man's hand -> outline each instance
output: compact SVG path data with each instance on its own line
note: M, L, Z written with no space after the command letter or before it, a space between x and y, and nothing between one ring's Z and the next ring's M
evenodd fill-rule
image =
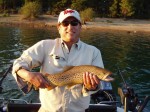
M37 72L29 72L29 76L30 76L28 79L31 84L32 84L37 88L49 88L50 85L49 84L43 77L41 73Z
M35 88L49 88L50 87L49 83L45 80L43 76L41 75L44 75L38 72L31 72L25 69L20 69L17 73L20 77L27 81L35 86Z
M96 90L97 86L99 85L100 81L97 76L91 73L87 72L86 71L83 75L83 79L84 85L87 90L91 90L92 92L92 90Z

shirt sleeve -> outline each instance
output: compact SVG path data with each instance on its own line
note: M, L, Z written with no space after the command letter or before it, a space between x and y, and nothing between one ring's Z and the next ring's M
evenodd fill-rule
M32 85L17 75L16 72L17 71L21 68L23 68L29 71L33 68L38 66L42 63L44 55L43 50L43 45L42 43L44 42L40 41L42 42L39 42L23 52L24 53L20 56L22 57L20 57L14 61L13 66L12 73L19 87L25 94L29 92L31 89Z
M92 62L92 65L102 67L100 68L104 68L104 66L101 53L100 50L97 49L95 50L93 55L94 55Z
M104 64L103 63L101 54L100 50L99 50L96 48L95 48L93 53L93 57L92 64L90 65L98 66L104 68ZM83 96L87 96L95 93L99 91L100 89L100 85L97 85L99 86L95 89L97 90L91 91L87 90L83 85L82 92Z

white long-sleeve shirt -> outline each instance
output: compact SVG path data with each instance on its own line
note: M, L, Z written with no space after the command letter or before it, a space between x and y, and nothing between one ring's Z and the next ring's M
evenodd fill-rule
M103 64L101 54L99 50L95 47L87 44L79 40L78 43L77 43L72 46L70 52L63 41L59 38L58 38L54 40L49 39L47 40L43 40L37 43L28 49L24 51L20 58L16 59L13 66L13 75L22 91L26 93L30 90L30 86L24 81L20 77L19 78L15 72L16 71L21 67L26 68L24 69L30 70L35 67L40 66L40 72L43 74L47 73L52 74L57 73L63 71L66 66L90 65L96 65L94 66L104 67ZM90 95L96 91L93 91L83 92L84 87L80 84L76 85L71 87L72 88L68 88L65 86L61 87L57 87L49 91L46 89L39 89L41 105L42 107L43 108L49 112L83 112L88 108L90 101Z

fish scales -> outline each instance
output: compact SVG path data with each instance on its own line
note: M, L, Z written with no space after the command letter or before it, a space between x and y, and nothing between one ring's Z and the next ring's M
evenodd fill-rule
M53 88L57 86L72 85L78 84L82 84L83 82L83 73L88 72L90 72L96 75L97 75L100 80L104 80L107 76L111 75L111 72L107 70L100 67L95 66L91 65L81 65L79 66L73 66L69 67L65 70L62 72L54 74L46 74L45 77L50 84L52 87L53 85Z

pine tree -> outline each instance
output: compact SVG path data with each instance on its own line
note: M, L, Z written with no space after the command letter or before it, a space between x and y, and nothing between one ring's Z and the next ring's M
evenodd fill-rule
M130 17L134 14L134 10L132 1L130 0L121 0L120 7L122 16L125 18Z
M119 15L119 0L114 0L110 8L109 9L111 18L112 17L118 17Z

